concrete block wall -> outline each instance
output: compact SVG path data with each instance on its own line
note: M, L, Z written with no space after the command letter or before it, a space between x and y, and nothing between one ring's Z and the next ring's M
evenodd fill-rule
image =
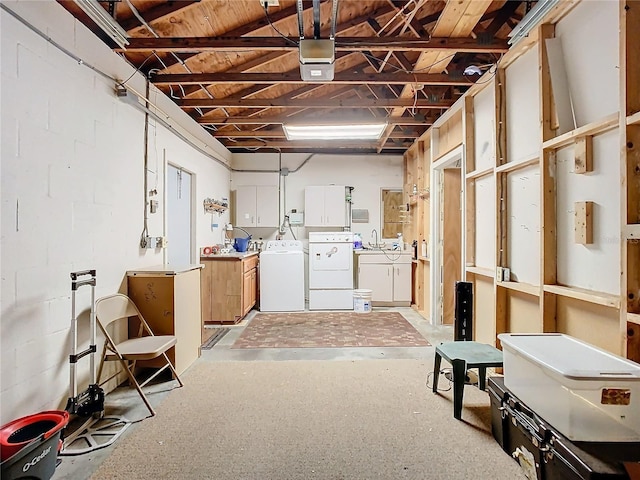
M116 99L114 79L126 79L134 73L130 66L69 15L57 2L4 2L0 11L2 59L1 122L1 319L0 423L47 409L63 408L68 397L71 305L70 272L87 269L97 269L97 297L124 289L127 270L163 263L163 250L141 250L139 244L145 209L144 174L144 113ZM167 160L196 174L196 207L205 196L228 196L230 177L226 167L203 153L210 152L227 163L231 154L157 91L153 96L164 111L169 112L173 127L198 145L198 150L172 133L167 127L150 123L150 161L161 173L153 172L161 199L164 188L163 166ZM80 321L79 342L82 349L88 344L89 287L78 290L76 306ZM211 235L209 219L198 209L196 215L195 235L199 242ZM149 218L150 235L165 235L163 203L160 212ZM13 16L12 11L83 61L79 63ZM79 390L87 387L89 362L87 357L79 362ZM144 92L144 79L136 73L128 84Z

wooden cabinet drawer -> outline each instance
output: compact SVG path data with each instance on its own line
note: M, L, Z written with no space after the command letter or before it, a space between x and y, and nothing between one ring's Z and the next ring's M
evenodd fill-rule
M242 269L243 273L245 273L257 267L258 261L258 255L253 255L253 256L246 258L242 260Z

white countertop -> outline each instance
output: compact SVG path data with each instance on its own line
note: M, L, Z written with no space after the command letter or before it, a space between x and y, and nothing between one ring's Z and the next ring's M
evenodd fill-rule
M407 250L402 251L398 250L384 249L354 249L354 253L360 255L364 254L367 255L372 255L376 254L380 255L385 254L390 255L412 255L412 252Z
M209 260L213 260L220 259L218 260L233 259L241 259L256 255L260 253L259 251L247 251L245 252L233 252L226 254L221 254L201 255L201 259Z
M188 265L158 265L143 267L127 271L128 276L146 275L153 274L155 275L160 274L169 276L187 272L192 270L204 268L202 264L190 264Z

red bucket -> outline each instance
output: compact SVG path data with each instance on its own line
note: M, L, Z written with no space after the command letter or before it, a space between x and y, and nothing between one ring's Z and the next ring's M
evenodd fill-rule
M67 425L70 416L67 411L54 411L46 411L14 420L1 427L0 432L0 457L3 462L17 453L23 448L44 434L44 441L54 435Z

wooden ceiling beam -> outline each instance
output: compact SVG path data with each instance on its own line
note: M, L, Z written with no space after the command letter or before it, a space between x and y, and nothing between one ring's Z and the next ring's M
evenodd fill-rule
M217 138L254 138L277 139L285 139L286 137L283 131L279 130L258 130L252 131L246 130L234 131L232 130L222 131L223 132L217 131L212 133L213 136ZM396 139L412 139L419 138L421 132L414 131L404 132L397 132L393 131L389 138Z
M149 38L136 37L130 39L126 49L115 49L126 53L141 52L167 52L180 53L238 51L291 51L298 50L299 39L295 37L176 37ZM335 42L335 51L413 51L420 52L431 51L489 53L507 53L508 45L506 41L498 39L488 43L479 43L475 38L459 38L433 37L429 39L424 39L400 37L338 37Z
M423 119L419 119L412 117L389 117L377 119L372 117L346 118L343 116L336 119L321 118L323 119L314 118L296 119L287 115L267 115L260 117L241 116L231 117L207 118L195 119L199 124L206 125L272 125L296 122L301 123L326 124L334 125L339 124L366 123L373 123L377 121L383 121L391 125L407 125L428 126L432 123Z
M304 148L315 149L336 148L367 149L375 149L377 145L375 141L353 140L328 140L314 141L310 140L304 141L280 141L245 140L237 141L224 142L225 146L229 148L273 148L277 149L294 148ZM384 148L404 151L411 146L413 142L389 142Z
M285 97L259 99L255 98L246 99L238 98L230 98L212 99L208 98L175 100L180 107L198 108L196 107L209 108L231 107L248 108L268 108L272 107L281 108L376 108L411 107L431 109L449 108L454 101L442 101L434 102L424 99L412 100L414 99L391 99L349 98L332 100L327 98L292 98L287 96Z
M320 83L343 84L387 84L410 85L416 84L425 85L444 85L471 86L474 82L468 78L443 74L430 74L418 73L414 74L401 72L391 73L365 73L337 72L331 82L321 81L303 81L299 72L292 71L285 73L209 73L177 74L151 74L150 81L156 85L199 85L228 83L249 84L316 84Z

